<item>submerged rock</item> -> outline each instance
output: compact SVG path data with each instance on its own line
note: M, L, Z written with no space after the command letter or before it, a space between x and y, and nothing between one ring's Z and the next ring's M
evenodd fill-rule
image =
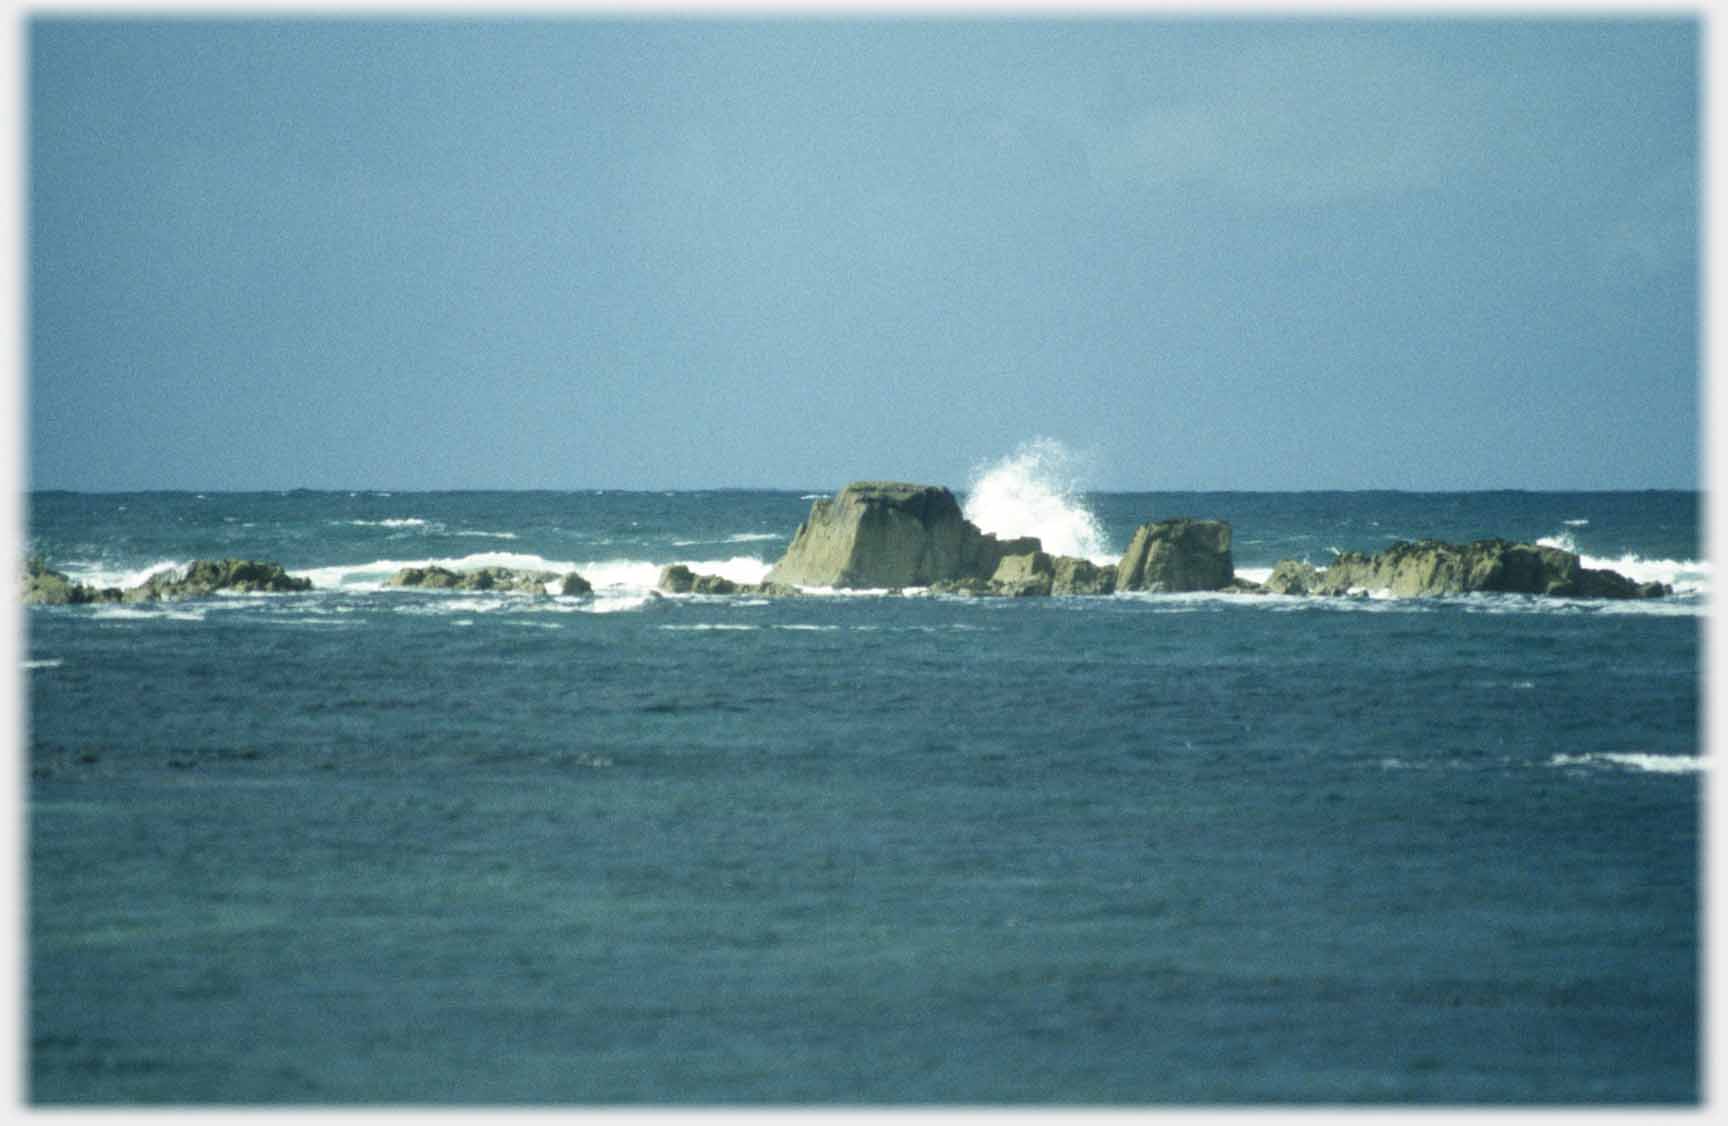
M967 521L952 493L944 487L892 482L853 482L832 499L815 500L808 518L799 526L787 550L767 576L770 582L852 589L922 587L953 580L991 579L1003 557L1041 551L1041 544L1033 536L1003 542Z
M1645 598L1672 594L1672 588L1662 583L1639 583L1613 571L1583 568L1578 555L1553 547L1490 539L1460 545L1435 540L1399 541L1378 554L1341 553L1323 573L1295 561L1282 561L1274 568L1273 581L1283 574L1302 581L1305 590L1290 589L1285 592L1335 595L1366 591L1398 597L1427 597L1483 592L1595 598Z
M303 592L312 588L311 580L290 575L280 564L270 561L224 559L219 561L195 560L182 570L159 572L143 583L124 592L123 600L130 603L206 596L220 592L250 593L271 592Z
M1115 591L1148 591L1171 592L1214 591L1228 588L1234 579L1230 524L1222 521L1175 518L1139 526L1117 566Z

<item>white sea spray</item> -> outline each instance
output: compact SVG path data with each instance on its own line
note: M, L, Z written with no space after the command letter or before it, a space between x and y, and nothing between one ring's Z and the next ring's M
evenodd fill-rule
M1019 446L1011 455L975 470L963 509L965 517L984 531L1005 539L1024 536L1037 536L1048 553L1086 558L1101 564L1115 561L1101 523L1080 499L1082 460L1057 440L1039 436Z

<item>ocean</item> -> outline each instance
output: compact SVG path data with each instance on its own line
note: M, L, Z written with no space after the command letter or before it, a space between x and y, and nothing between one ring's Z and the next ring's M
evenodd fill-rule
M985 531L1042 534L1049 548L1108 560L1142 522L1183 514L1231 521L1238 573L1261 579L1277 560L1379 550L1397 539L1501 537L1566 545L1595 565L1675 584L1674 597L1625 603L1490 595L1408 600L1197 594L994 600L858 591L787 599L650 594L663 564L760 580L824 488L768 491L30 493L26 547L81 582L122 586L196 558L272 559L315 582L312 592L25 610L27 1098L36 1105L1420 1105L1695 1104L1700 1097L1701 635L1711 589L1696 493L1078 493L999 473L961 496ZM596 591L570 598L385 588L396 568L431 563L580 570Z

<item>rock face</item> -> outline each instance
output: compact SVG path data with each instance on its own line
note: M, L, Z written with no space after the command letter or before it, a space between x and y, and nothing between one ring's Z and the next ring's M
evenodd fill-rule
M952 493L944 487L890 482L852 482L832 500L817 500L783 556L767 576L769 582L856 589L925 586L950 580L990 579L1005 556L1039 552L1042 546L1035 537L1001 541L966 521Z
M1282 577L1289 588L1280 593L1338 595L1360 590L1400 597L1427 597L1481 592L1518 593L1564 597L1641 598L1671 594L1673 589L1662 583L1639 583L1613 571L1584 568L1576 554L1552 547L1489 539L1461 545L1432 540L1396 543L1377 554L1343 553L1322 573L1296 561L1280 561L1267 585L1273 589Z
M550 584L558 584L560 595L583 595L591 592L592 586L576 571L564 574L548 571L519 571L502 567L485 567L459 573L436 565L424 568L410 567L401 569L387 580L386 585L395 587L540 594L546 592Z
M217 561L196 560L183 570L157 573L145 582L124 592L123 601L136 602L206 596L224 591L242 593L275 592L302 592L312 588L311 580L289 575L281 565L274 562L231 559Z
M1234 579L1230 524L1220 521L1179 518L1140 525L1116 568L1115 591L1150 591L1169 592L1214 591L1230 587Z

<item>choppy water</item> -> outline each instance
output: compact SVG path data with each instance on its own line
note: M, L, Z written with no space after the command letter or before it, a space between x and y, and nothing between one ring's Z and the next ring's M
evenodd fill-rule
M1183 514L1232 520L1239 572L1417 537L1546 539L1683 593L1654 603L1610 603L1495 596L1408 601L1138 595L1009 601L848 594L791 600L646 594L664 562L755 579L781 552L816 491L689 493L32 494L29 547L81 580L118 584L196 557L272 558L318 583L311 594L226 597L163 605L33 608L27 615L30 1098L37 1103L1686 1103L1698 1098L1699 633L1710 592L1694 494L1107 494L1057 504L1046 517L1120 552L1137 522ZM381 589L399 565L573 566L598 586L580 600Z

